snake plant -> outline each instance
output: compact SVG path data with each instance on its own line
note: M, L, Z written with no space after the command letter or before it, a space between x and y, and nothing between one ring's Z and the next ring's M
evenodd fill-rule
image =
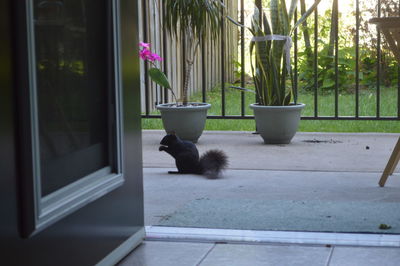
M270 0L270 16L268 18L264 11L260 10L256 7L252 17L251 26L248 28L254 37L250 44L251 70L255 86L255 92L257 96L258 104L272 106L282 106L292 104L292 97L295 104L297 103L297 94L293 92L293 77L290 60L286 60L286 56L290 56L290 46L284 47L292 40L285 36L291 36L296 28L307 19L308 16L314 11L321 0L316 0L312 6L308 9L298 21L294 22L294 15L297 5L298 0L292 0L289 9L287 9L286 0ZM282 40L273 40L271 39L280 37ZM291 84L287 84L288 79Z

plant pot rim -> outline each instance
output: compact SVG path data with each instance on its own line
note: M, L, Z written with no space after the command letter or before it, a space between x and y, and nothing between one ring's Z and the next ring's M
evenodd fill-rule
M277 106L261 105L257 103L252 103L254 104L250 104L250 108L260 108L277 109L292 109L303 108L307 105L306 104L302 103L293 104L282 106Z
M176 106L176 103L169 103L155 105L158 110L172 110L170 109L177 110L185 110L189 109L190 110L209 109L211 106L212 105L208 103L196 102L188 102L188 104L194 104L192 105L186 106L180 105L182 106Z

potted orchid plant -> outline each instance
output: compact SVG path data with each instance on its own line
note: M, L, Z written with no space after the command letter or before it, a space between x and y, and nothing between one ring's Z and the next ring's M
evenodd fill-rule
M204 129L207 116L207 111L211 105L207 103L190 103L186 102L185 104L178 102L175 94L166 75L157 67L156 62L164 60L157 54L151 52L149 43L140 42L139 45L140 46L139 55L141 59L150 64L150 68L148 70L148 74L152 81L170 91L175 101L174 103L160 104L155 107L161 112L161 116L164 128L167 133L173 132L182 139L191 141L196 143L201 135Z
M156 53L151 52L150 47L150 43L139 42L139 57L144 61L149 63L151 67L148 70L148 74L152 81L165 88L169 90L171 93L176 103L177 104L178 104L176 96L173 90L165 73L160 70L155 63L156 61L161 62L163 59Z
M181 139L197 142L204 129L207 116L207 110L212 106L208 103L197 103L189 101L189 87L193 65L202 41L209 37L215 40L219 33L222 24L223 4L220 0L204 0L200 1L176 0L163 0L165 14L164 19L164 27L171 38L181 42L184 47L186 52L184 66L185 64L182 86L180 90L181 99L177 100L175 96L175 102L156 105L156 108L161 112L161 116L165 130L168 132L174 131ZM148 73L154 82L172 91L171 87L165 76L161 71L152 70ZM158 61L158 57L152 57L151 52L147 55L143 55Z

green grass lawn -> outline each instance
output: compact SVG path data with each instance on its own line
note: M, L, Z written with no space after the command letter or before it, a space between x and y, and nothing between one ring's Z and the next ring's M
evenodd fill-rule
M379 132L396 133L400 132L400 123L397 121L361 121L303 120L300 123L299 131L310 132ZM208 119L206 125L206 130L248 131L255 131L255 124L254 120L226 119ZM381 116L397 116L397 90L389 88L382 88L380 108ZM376 110L376 93L371 90L364 90L360 92L359 101L359 112L360 116L375 116ZM241 115L241 92L234 89L227 88L225 92L225 101L226 115ZM335 110L335 106L334 101L335 97L334 92L318 96L318 116L334 116ZM355 116L355 94L344 93L339 95L339 116ZM221 92L219 88L216 88L211 91L207 92L207 101L213 105L207 114L211 115L221 115ZM311 93L301 93L298 101L307 104L302 114L304 116L314 116L314 95ZM143 129L163 129L161 119L142 119L142 125ZM254 102L255 95L251 93L244 93L245 99L245 115L252 115L252 112L248 105ZM201 94L197 94L191 97L191 101L201 101Z

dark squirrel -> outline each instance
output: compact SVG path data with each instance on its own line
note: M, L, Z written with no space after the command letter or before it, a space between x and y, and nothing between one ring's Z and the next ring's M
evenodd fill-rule
M169 171L170 174L197 174L204 175L210 179L214 179L218 178L222 170L226 168L228 164L228 159L225 153L221 150L214 149L206 151L200 158L196 145L191 142L183 140L174 134L168 134L161 140L160 144L159 151L165 151L172 156L175 160L178 171Z

